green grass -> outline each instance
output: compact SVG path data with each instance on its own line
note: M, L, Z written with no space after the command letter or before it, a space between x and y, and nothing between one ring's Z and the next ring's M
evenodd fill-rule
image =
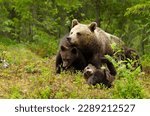
M68 72L63 72L60 74L55 74L55 55L52 54L57 51L53 50L53 51L50 57L46 58L41 57L35 53L27 46L20 44L18 44L8 39L0 39L0 56L4 50L5 52L5 57L6 61L10 64L9 68L0 68L0 98L40 98L44 99L57 98L55 99L64 98L82 98L80 99L87 98L95 99L114 98L150 98L150 73L145 72L145 74L139 75L140 74L138 70L131 72L123 67L117 69L118 74L112 88L107 88L101 85L91 86L87 85L85 81L81 72L74 73ZM143 66L149 69L146 70L150 70L147 66L149 66L150 63L145 63L147 61L143 59L145 66Z

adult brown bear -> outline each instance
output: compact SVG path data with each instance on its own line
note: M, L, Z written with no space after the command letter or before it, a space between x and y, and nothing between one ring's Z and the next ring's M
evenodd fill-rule
M101 64L99 58L102 57L107 54L109 55L113 55L114 52L111 46L112 43L116 43L118 46L122 46L124 44L121 39L115 36L108 33L107 33L101 29L97 27L97 23L95 22L93 22L90 24L89 25L81 24L75 19L72 22L72 28L68 37L67 38L70 43L70 44L75 46L82 52L88 63L89 65L90 63L98 68Z

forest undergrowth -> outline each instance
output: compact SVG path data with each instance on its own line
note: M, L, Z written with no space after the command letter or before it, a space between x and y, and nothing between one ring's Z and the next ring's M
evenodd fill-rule
M40 99L40 98L45 99L59 99L61 98L66 99L70 98L77 99L114 99L121 98L121 99L125 98L129 99L138 98L150 98L150 61L149 63L150 56L143 56L141 59L143 67L143 72L140 72L139 68L134 71L130 71L129 69L126 69L125 65L119 65L119 63L113 61L114 65L119 68L117 68L117 75L112 87L107 89L104 85L89 86L86 82L83 77L83 72L72 73L68 71L60 74L55 74L55 60L56 54L46 57L42 57L38 54L38 51L34 52L31 48L32 46L27 45L23 44L19 44L9 39L1 38L0 41L0 56L4 58L8 64L8 68L4 68L2 63L0 63L0 98L11 98L20 99L25 98L25 99L29 98ZM56 53L58 51L55 49L53 49L53 53ZM54 47L57 48L57 46ZM58 44L53 44L56 45Z

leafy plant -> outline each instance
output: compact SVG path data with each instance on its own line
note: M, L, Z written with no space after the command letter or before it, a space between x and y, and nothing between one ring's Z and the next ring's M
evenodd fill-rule
M20 99L24 96L20 95L22 94L18 86L12 86L14 87L10 88L10 96L9 97L13 99Z
M139 67L134 70L132 70L132 62L130 61L131 62L126 61L122 61L116 62L112 57L108 56L106 57L110 59L111 59L111 60L114 64L117 70L117 74L116 78L114 82L114 87L112 91L112 98L125 98L123 99L128 98L145 98L146 96L144 89L140 81L140 75L143 74L141 71L140 67ZM128 62L127 64L123 64L126 62ZM128 70L127 68L128 66Z

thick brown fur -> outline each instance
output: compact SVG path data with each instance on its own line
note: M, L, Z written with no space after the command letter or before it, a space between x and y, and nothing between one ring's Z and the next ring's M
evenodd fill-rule
M72 22L72 28L68 37L67 38L71 45L73 45L77 47L83 54L86 58L87 62L92 64L97 67L100 65L100 62L97 62L99 58L107 54L112 55L113 53L113 51L111 47L111 44L115 42L117 45L121 45L124 43L119 38L108 33L107 33L101 29L97 27L97 23L95 22L93 22L90 24L89 25L81 24L75 19Z
M103 65L104 64L105 64L107 65L107 69L97 69L94 65L90 64L86 67L85 67L84 71L83 75L84 73L84 77L89 85L93 85L100 84L100 83L106 85L107 87L111 87L111 85L115 78L116 72L116 71L112 63L108 60L106 58L102 58Z
M71 45L70 44L66 38L68 36L65 36L61 41L59 46L59 50L56 57L56 73L60 73L62 69L63 70L67 70L71 68L73 68L75 70L83 70L87 65L86 61L84 57L80 51L75 47Z

